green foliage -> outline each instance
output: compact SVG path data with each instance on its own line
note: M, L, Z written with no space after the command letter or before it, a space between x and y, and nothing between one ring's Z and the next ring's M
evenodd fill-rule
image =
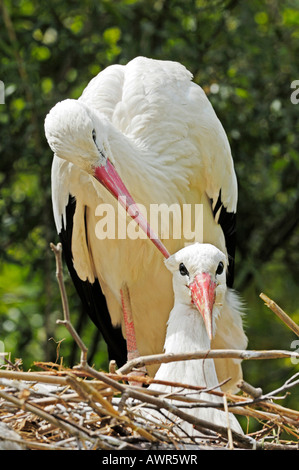
M242 2L235 0L90 0L72 1L0 0L0 79L5 83L6 101L0 108L1 139L0 144L0 215L1 219L0 246L0 338L14 357L22 357L26 367L31 367L34 360L60 360L56 354L76 363L78 354L65 330L56 326L55 321L61 314L61 304L55 277L55 262L49 247L49 241L57 241L51 207L50 176L52 155L44 138L43 122L48 110L58 101L68 97L77 98L93 76L112 63L124 63L138 55L181 61L194 74L194 78L206 91L227 132L232 149L239 182L238 238L236 287L246 300L246 322L250 348L290 349L294 336L263 304L258 296L262 290L298 321L299 235L298 224L299 202L298 183L299 179L298 106L290 102L292 80L299 79L299 7L299 0L277 0ZM245 378L253 384L268 391L279 385L299 366L286 361L264 363L252 361L244 364ZM82 317L79 303L68 276L65 272L71 309L75 324L92 350L98 339L92 324ZM106 367L105 347L100 347L100 351L91 358L100 367ZM296 394L292 393L288 403L295 407Z

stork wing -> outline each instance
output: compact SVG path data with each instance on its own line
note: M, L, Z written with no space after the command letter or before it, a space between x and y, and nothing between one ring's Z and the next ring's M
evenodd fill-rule
M127 356L126 343L121 332L121 328L112 326L107 304L98 279L93 276L89 256L88 246L87 242L88 238L87 233L88 228L85 223L85 215L86 207L81 205L80 196L71 186L70 178L72 174L71 169L72 165L54 155L52 170L52 199L54 216L58 233L62 244L64 257L71 277L82 303L84 313L88 314L101 333L107 345L109 358L114 359L119 367L125 363ZM82 280L75 269L74 262L73 250L81 251L80 255L81 263L87 266L88 273L86 280Z
M234 277L235 256L236 238L236 212L229 212L224 205L221 199L221 189L215 205L214 200L211 200L211 204L213 212L213 215L215 219L221 227L225 238L225 243L229 262L227 274L227 283L228 287L233 287Z
M236 235L236 218L238 194L237 181L230 146L225 131L204 91L198 86L193 83L190 87L189 98L190 107L194 121L194 141L198 150L199 156L198 169L202 173L199 179L199 183L209 198L211 203L211 208L215 222L220 225L225 239L225 248L228 255L229 267L227 279L227 283L229 287L233 287L234 275L234 266ZM224 247L218 246L220 249L224 249Z

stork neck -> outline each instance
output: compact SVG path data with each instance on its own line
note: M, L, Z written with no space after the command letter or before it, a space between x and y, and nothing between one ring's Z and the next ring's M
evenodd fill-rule
M190 352L198 350L205 350L210 349L210 340L206 331L203 320L198 310L192 306L188 306L184 304L176 304L170 314L167 331L165 345L165 352L170 353L181 353Z
M175 304L169 318L164 348L166 353L190 353L202 350L210 350L210 341L208 336L201 316L199 312L191 306L187 306L182 304ZM163 378L167 377L170 380L196 385L200 385L208 387L215 387L218 383L217 376L213 359L188 360L170 363L162 365L157 374L157 378Z

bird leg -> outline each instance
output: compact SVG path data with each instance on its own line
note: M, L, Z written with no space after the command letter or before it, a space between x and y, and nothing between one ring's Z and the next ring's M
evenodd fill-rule
M121 290L121 297L122 307L124 319L126 333L127 351L127 360L129 361L140 356L137 346L135 329L134 324L131 306L129 291L128 287L126 283L124 283ZM145 366L139 370L128 375L141 376L145 376L146 372ZM129 383L132 385L136 385L140 386L140 382L130 381Z

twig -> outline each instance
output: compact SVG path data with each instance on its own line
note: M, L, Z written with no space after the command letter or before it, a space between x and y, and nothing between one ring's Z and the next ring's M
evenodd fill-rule
M283 444L273 443L264 443L263 446L265 450L299 450L298 445L294 445L286 444L288 445Z
M52 243L50 243L50 246L55 255L56 263L56 275L58 282L60 290L63 308L64 320L57 320L57 324L63 324L67 329L77 344L81 351L81 363L84 365L87 361L87 355L88 349L83 342L71 323L69 309L68 301L66 293L63 279L62 258L62 246L60 242L56 246Z
M139 368L148 365L173 362L179 361L192 360L211 358L215 359L222 358L233 358L243 360L250 360L271 359L286 358L290 357L299 358L299 353L282 350L269 350L265 351L251 350L220 349L211 350L199 351L181 354L158 354L145 356L141 356L130 361L129 361L116 372L120 374L126 374L134 368Z
M0 377L9 379L14 380L21 380L33 382L39 382L53 384L65 385L67 384L66 379L65 377L55 376L50 376L42 375L38 373L30 372L22 372L18 371L2 370L0 368Z
M121 380L129 382L133 378L134 381L137 380L143 384L147 385L154 384L165 385L170 387L196 391L205 392L213 391L214 389L221 387L230 380L229 378L218 383L215 386L207 388L204 386L198 386L180 382L176 382L172 381L155 379L155 378L147 376L145 377L130 375L124 375L116 372L112 374L112 373L106 374L110 377L116 380ZM222 396L222 392L215 390L216 395Z
M272 392L269 392L269 393L265 395L265 397L275 399L275 394L283 392L297 385L299 385L299 378L299 373L296 373L289 379L280 387Z
M263 293L260 293L260 298L264 301L266 306L272 310L297 336L299 336L299 326L281 309L276 303Z
M59 446L60 445L40 443L39 442L25 439L19 439L7 438L6 436L5 441L8 441L13 442L27 448L27 449L44 450L72 450L71 448ZM0 440L4 440L0 436Z
M224 410L226 414L227 424L227 435L228 437L229 449L233 449L234 448L232 435L232 431L230 427L229 416L228 406L227 402L227 398L225 394L223 394L223 396Z
M256 388L249 384L243 380L241 380L237 383L237 387L249 395L254 398L258 398L262 396L262 389L260 388Z

